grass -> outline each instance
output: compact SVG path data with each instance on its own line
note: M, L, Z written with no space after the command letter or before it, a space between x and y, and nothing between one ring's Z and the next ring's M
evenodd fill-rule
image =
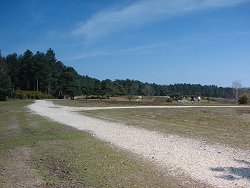
M24 173L24 168L19 169L15 164L20 164L20 160L23 160L22 165L29 165L37 171L37 175L31 170L27 172L27 178L32 175L41 180L42 184L39 187L179 187L183 184L181 180L160 171L151 164L139 158L125 152L109 146L107 143L97 140L91 135L57 123L48 120L36 115L29 113L25 106L33 102L28 100L18 100L14 101L0 102L0 187L18 187L15 183L15 178ZM22 156L15 157L13 152L17 148L28 148L31 152L31 158L27 159ZM190 180L190 186L197 186L197 183ZM6 177L4 170L10 171ZM13 168L11 172L10 164ZM19 161L15 161L17 157ZM26 177L24 175L24 183ZM20 155L20 152L15 154ZM35 185L28 185L31 187Z
M120 97L110 97L110 99L90 99L86 100L85 98L81 98L73 100L61 100L63 99L57 100L53 100L54 103L60 105L70 106L77 107L99 107L120 106L141 106L146 105L159 106L163 106L170 105L168 106L175 105L191 105L195 106L204 105L210 106L208 105L235 105L235 103L233 103L229 100L221 99L214 99L209 101L204 99L200 103L196 102L193 105L189 99L188 98L186 103L179 102L178 104L176 101L170 102L166 102L166 97L162 96L157 96L153 97L151 96L147 96L142 99L135 99L135 98L130 101L128 100L126 96L122 96Z
M134 126L141 127L152 130L194 138L201 139L208 142L215 143L221 143L237 148L250 149L250 108L243 108L239 109L235 108L187 108L183 109L120 109L104 110L84 111L83 114L103 118L109 120L121 122Z
M54 103L60 105L70 106L79 107L96 107L96 106L100 107L119 106L130 106L149 105L173 105L175 104L166 103L168 102L163 103L156 101L138 101L132 100L134 101L122 100L122 101L102 99L94 100L88 100L83 99L79 100L53 100Z

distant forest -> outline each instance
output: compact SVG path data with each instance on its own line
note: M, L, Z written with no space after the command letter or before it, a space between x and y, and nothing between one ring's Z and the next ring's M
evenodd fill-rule
M116 80L112 81L108 79L104 80L100 80L83 75L79 75L74 68L66 66L60 61L56 59L56 55L52 49L48 49L46 53L40 52L39 51L34 54L29 50L25 51L24 54L19 55L15 53L7 55L6 57L0 56L0 71L5 73L5 75L9 77L11 84L11 89L13 93L17 90L32 91L39 91L46 94L49 94L56 98L62 98L66 95L73 98L77 95L96 96L106 97L113 96L131 95L144 96L192 96L218 97L229 98L234 98L233 88L218 87L214 85L186 84L161 85L153 83L144 83L140 81L127 79L125 80Z

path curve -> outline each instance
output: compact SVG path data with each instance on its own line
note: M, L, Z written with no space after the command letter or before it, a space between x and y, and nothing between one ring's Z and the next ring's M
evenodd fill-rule
M231 148L220 145L210 145L198 140L190 139L181 137L129 126L123 124L110 122L79 114L75 111L83 110L83 108L61 106L53 104L51 101L40 100L28 106L28 107L32 112L48 118L54 121L85 131L92 133L96 137L120 148L144 157L159 166L166 168L176 175L183 174L201 182L208 184L215 187L226 187L230 188L237 187L250 187L250 151L246 150L236 149ZM95 109L93 108L85 107L85 109ZM98 108L97 109L110 109L108 108Z

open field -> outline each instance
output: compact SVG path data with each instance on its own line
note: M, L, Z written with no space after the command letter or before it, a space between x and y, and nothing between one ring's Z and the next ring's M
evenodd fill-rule
M214 143L222 143L237 148L250 149L250 108L188 108L158 109L151 109L120 109L98 110L83 111L82 113L85 114L111 121L126 123L133 126L145 128L151 130L172 134L195 138Z
M147 105L154 106L175 105L173 106L179 105L194 105L192 106L206 105L210 106L211 105L234 105L231 100L219 99L203 100L199 103L197 101L193 104L191 103L190 99L184 100L187 102L181 102L177 103L176 101L168 102L166 102L167 98L164 96L147 96L142 98L144 99L139 99L133 98L130 102L126 96L122 96L120 97L110 97L110 99L92 99L78 98L75 100L54 100L52 101L56 104L69 106L82 107L99 107L128 106L138 106L142 105L143 106Z
M184 183L188 179L190 179L216 187L249 187L249 181L250 175L249 171L250 151L244 145L243 149L229 147L218 143L216 141L206 142L199 135L199 139L193 139L187 136L183 137L176 134L171 134L157 130L152 132L152 129L132 126L126 124L113 121L107 121L87 116L75 111L84 110L93 110L98 108L88 107L69 107L56 105L49 101L37 101L29 107L33 112L57 122L67 125L92 134L97 138L111 145L124 150L131 154L135 154L135 157L140 157L152 163L167 174L171 172L176 178L185 178ZM190 107L184 106L167 106L168 110L173 110L187 109ZM227 106L226 107L220 106L219 109L236 108L235 106L231 107ZM141 106L133 106L133 108L141 108ZM153 106L154 109L148 109L154 111L157 106ZM200 109L205 107L200 106L195 108ZM241 107L236 109L243 109L248 107ZM189 184L188 187L196 187ZM207 109L215 107L209 106ZM202 185L198 185L200 188ZM133 117L128 116L132 119Z
M155 168L152 164L130 154L126 152L122 151L96 139L88 133L80 132L73 128L61 125L43 118L34 114L31 114L25 106L32 103L32 101L26 100L17 100L17 101L0 102L0 187L191 187L200 187L204 185L187 178L183 179L176 178Z
M193 108L153 109L148 108L146 109L111 109L89 110L83 110L81 113L110 121L125 123L133 126L145 128L156 131L199 139L213 143L221 143L232 147L246 149L250 149L250 108L248 107L240 106L240 108L197 108ZM55 104L64 105L75 107L106 107L119 106L117 107L126 106L136 106L165 104L167 103L149 102L128 101L124 102L124 98L112 101L98 100L93 101L89 100L77 100L73 101L69 100L60 100L54 101ZM224 103L218 102L216 102L207 104L207 106L216 105L220 106ZM203 105L207 103L196 104L192 106ZM223 104L229 107L230 104ZM176 103L174 106L179 106Z

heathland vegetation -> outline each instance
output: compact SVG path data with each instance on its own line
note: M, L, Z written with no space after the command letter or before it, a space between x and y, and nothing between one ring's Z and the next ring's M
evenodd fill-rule
M231 88L220 87L213 85L187 84L160 85L153 83L144 83L140 81L127 79L125 80L115 80L113 81L109 79L104 80L100 80L83 75L79 75L74 68L66 66L60 61L56 59L56 54L52 49L48 49L46 53L40 52L39 51L34 54L29 49L19 56L17 53L10 54L4 57L0 55L0 96L1 100L6 99L6 96L10 96L20 98L46 98L50 97L57 98L63 98L67 96L73 99L77 95L84 95L87 97L102 97L109 98L109 96L119 96L126 95L131 96L135 95L140 96L165 96L167 95L176 98L183 96L202 96L211 97L234 98L234 90Z

